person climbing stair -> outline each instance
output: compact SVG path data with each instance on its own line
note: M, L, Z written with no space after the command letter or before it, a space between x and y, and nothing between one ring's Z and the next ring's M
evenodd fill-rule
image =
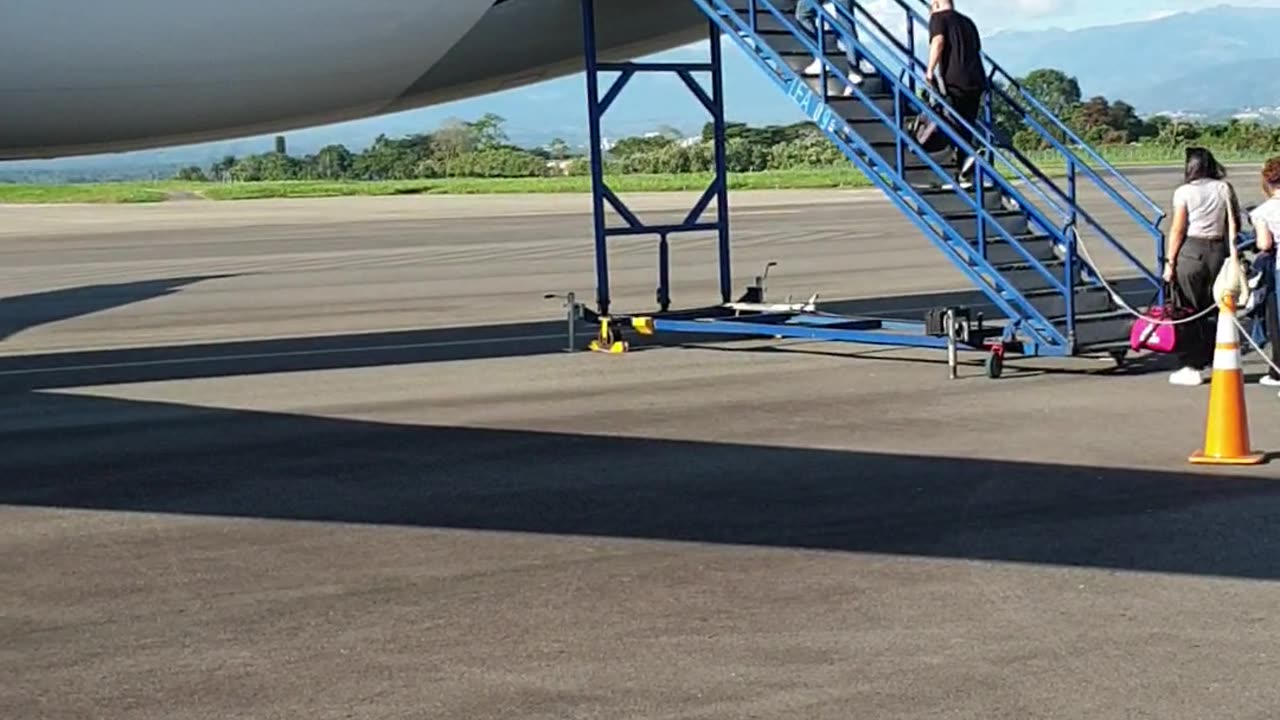
M816 39L818 14L817 1L797 0L795 14L797 23L808 32L810 36ZM847 78L852 85L862 84L864 78L859 67L859 61L855 49L841 39L836 42L840 49L845 51L848 62ZM842 7L851 15L854 11L854 0L829 0L823 5L827 13L841 21L840 26L848 32L849 24L836 7L837 4ZM823 63L816 58L804 71L805 76L817 76L823 74ZM844 96L853 96L852 88L847 87L844 92Z
M970 18L955 10L953 0L932 0L929 26L930 48L926 79L932 84L945 90L946 99L960 117L976 128L984 95L987 90L987 77L982 58L981 38L976 26ZM966 188L970 187L969 176L976 160L958 145L955 149L956 179ZM955 133L963 141L971 145L974 139L972 133L959 123L953 123Z
M1272 363L1280 366L1280 288L1276 288L1276 239L1280 234L1280 157L1272 157L1265 164L1261 173L1264 202L1249 214L1254 227L1258 256L1255 260L1255 268L1259 269L1263 298L1262 306L1258 312L1258 319L1264 331L1261 344L1270 346ZM1280 373L1270 366L1267 373L1262 376L1260 383L1267 386L1280 386Z

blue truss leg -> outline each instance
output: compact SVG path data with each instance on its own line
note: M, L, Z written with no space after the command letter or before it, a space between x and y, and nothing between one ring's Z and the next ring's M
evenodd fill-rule
M608 315L610 298L605 207L606 188L604 184L601 121L602 111L599 94L598 66L594 11L594 0L581 0L587 87L590 154L594 223L594 232L597 285L597 310L602 315Z
M726 142L726 126L722 69L721 28L713 19L708 24L711 44L709 61L665 63L643 62L599 62L593 0L581 0L590 138L590 160L597 281L597 310L600 315L609 315L611 302L609 285L608 248L609 238L625 236L659 235L659 271L658 304L665 313L671 304L669 261L669 235L690 232L718 232L720 294L724 303L732 299ZM638 73L671 73L677 75L711 116L714 129L715 172L713 180L682 222L675 224L646 224L610 189L604 178L604 154L601 129L603 117L625 87ZM621 75L602 93L599 73L617 72ZM613 208L626 224L611 227L605 214L607 208ZM711 74L711 92L707 91L693 76L697 71ZM717 217L715 223L702 219L714 200L717 206Z
M671 300L670 287L670 267L669 242L667 233L661 233L659 243L659 284L657 296L657 300L661 311L665 313L670 309Z
M712 89L712 111L714 127L714 143L717 193L720 284L722 302L729 303L732 297L732 277L730 251L727 157L722 64L721 29L715 22L710 22L710 46Z

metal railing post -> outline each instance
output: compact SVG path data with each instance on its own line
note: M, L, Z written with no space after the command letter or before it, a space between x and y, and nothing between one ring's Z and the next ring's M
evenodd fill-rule
M590 165L592 184L597 284L597 310L602 315L608 315L610 299L603 170L603 158L597 53L595 27L594 0L581 0L584 49L588 102L588 112L590 144Z

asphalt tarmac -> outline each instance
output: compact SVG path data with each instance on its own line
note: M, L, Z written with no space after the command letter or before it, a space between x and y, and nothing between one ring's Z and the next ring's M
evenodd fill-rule
M768 341L640 348L622 357L566 352L559 305L542 294L594 288L589 221L582 198L420 198L0 209L0 617L0 718L834 718L1269 718L1280 699L1276 686L1280 563L1280 473L1273 467L1208 471L1185 462L1202 438L1209 389L1169 387L1161 362L1142 360L1120 371L1098 359L1010 360L1004 379L988 381L971 355L953 382L939 353ZM770 293L850 299L860 310L911 315L964 289L963 279L874 193L745 193L735 196L735 285L776 259ZM618 305L651 308L654 272L651 240L615 247L613 268ZM677 242L677 304L715 301L714 239ZM1280 398L1252 383L1247 391L1255 447L1280 451ZM677 214L685 197L650 196L635 204L656 218ZM1142 185L1165 202L1177 178L1142 172ZM1135 232L1123 240L1140 253L1148 241Z

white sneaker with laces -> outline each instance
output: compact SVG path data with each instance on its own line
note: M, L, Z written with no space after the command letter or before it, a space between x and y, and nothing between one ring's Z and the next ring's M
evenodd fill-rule
M850 70L847 77L851 85L861 85L864 81L865 78L857 72ZM854 91L852 87L846 86L843 94L846 97L850 97L854 95Z
M1170 384L1184 386L1198 386L1203 384L1204 380L1202 373L1194 368L1185 367L1169 375L1169 380Z

